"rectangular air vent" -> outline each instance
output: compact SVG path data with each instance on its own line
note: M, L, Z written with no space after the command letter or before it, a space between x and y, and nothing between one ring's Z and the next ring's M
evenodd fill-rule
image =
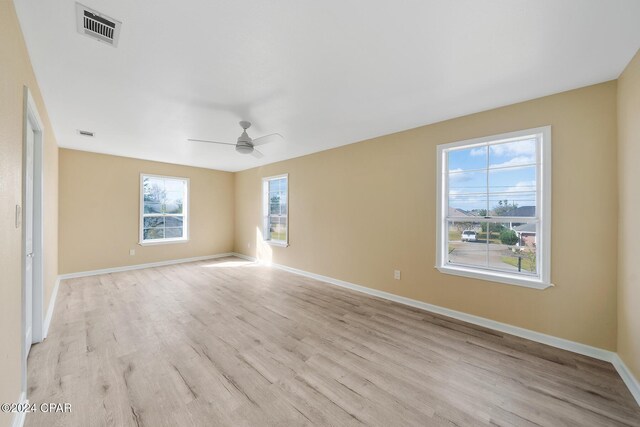
M116 47L118 43L121 22L76 2L77 29L79 33L86 35L97 40Z

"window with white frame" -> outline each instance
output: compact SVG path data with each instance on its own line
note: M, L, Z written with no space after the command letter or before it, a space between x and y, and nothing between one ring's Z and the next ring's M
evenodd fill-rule
M140 244L148 244L178 242L188 240L188 204L189 178L183 178L141 174L141 185Z
M288 174L263 178L263 237L266 242L273 244L286 246L288 243Z
M441 145L438 146L438 228L437 267L441 272L543 289L550 286L551 156L551 127L539 128Z

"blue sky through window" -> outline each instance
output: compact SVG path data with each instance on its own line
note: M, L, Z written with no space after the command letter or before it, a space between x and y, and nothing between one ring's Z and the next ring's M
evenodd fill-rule
M453 149L448 152L449 192L449 207L466 212L487 209L491 210L506 200L510 204L515 204L520 207L536 205L536 138L530 138L510 142L460 149Z

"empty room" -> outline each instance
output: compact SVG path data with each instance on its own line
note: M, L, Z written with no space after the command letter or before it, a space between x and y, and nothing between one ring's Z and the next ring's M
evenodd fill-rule
M0 427L339 426L640 426L640 240L635 228L640 210L640 8L638 0L556 0L258 1L0 0Z

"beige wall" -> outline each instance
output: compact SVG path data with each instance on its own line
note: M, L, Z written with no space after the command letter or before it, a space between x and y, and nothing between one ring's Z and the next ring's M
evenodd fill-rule
M44 133L44 208L45 212L44 237L45 264L44 268L45 290L45 313L55 284L57 274L58 170L58 148L31 65L12 1L0 0L0 225L0 339L0 402L16 402L21 392L21 331L22 319L21 276L22 230L14 227L15 206L22 203L21 187L22 183L23 99L23 86L29 86L45 126ZM0 413L0 426L11 424L12 414Z
M638 239L632 234L637 228L640 215L640 50L620 77L618 83L618 188L619 194L618 239L618 353L637 378L640 379L640 274L637 269L640 256L638 249Z
M640 277L635 267L637 257L631 232L640 209L640 168L640 52L618 80L414 129L235 174L70 150L59 151L32 68L11 0L0 0L0 219L2 223L0 241L0 402L15 402L20 393L21 278L21 230L13 227L15 204L21 204L23 85L30 87L45 126L45 311L49 303L58 273L68 273L236 251L278 263L606 349L617 351L636 376L640 378ZM552 280L557 287L541 291L441 274L435 268L435 148L437 144L545 125L553 125L553 239ZM138 243L139 176L141 172L191 178L191 238L188 243L139 247ZM272 247L261 242L261 177L290 173L290 248ZM0 425L10 425L11 414L0 413ZM402 269L402 281L393 280L392 270Z
M60 274L86 271L184 258L210 255L233 251L234 203L234 177L232 173L65 149L60 149L60 220L59 224L60 240ZM139 246L139 219L140 173L146 173L190 178L190 242L147 246ZM130 248L136 250L134 257L129 255Z
M235 250L281 264L571 340L611 350L616 349L616 217L617 213L616 170L616 81L605 83L451 120L241 172L236 175L236 217ZM553 182L552 281L556 286L544 291L441 274L435 269L436 193L436 144L536 127L552 124ZM285 248L260 244L261 205L261 177L289 172L290 186L290 246ZM402 281L393 280L393 269L402 270Z

